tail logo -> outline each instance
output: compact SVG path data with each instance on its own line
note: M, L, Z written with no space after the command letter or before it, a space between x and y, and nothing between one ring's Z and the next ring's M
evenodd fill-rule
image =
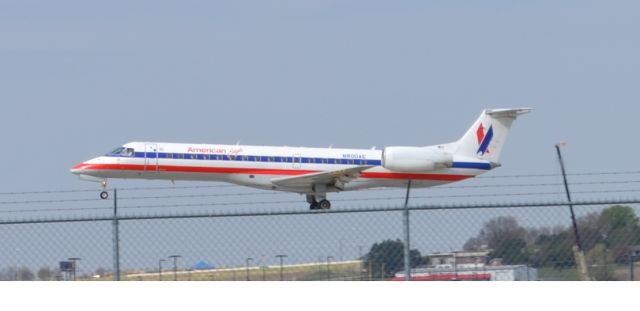
M493 137L493 130L491 125L485 134L485 129L482 123L481 123L476 132L479 147L477 153L478 154L483 155L486 153L491 153L488 149L489 146Z

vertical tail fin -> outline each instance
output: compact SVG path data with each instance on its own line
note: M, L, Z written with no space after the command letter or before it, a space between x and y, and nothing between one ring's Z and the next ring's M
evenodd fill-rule
M502 149L513 121L520 115L530 112L532 108L510 108L506 109L487 109L482 112L480 116L457 143L457 149L456 154L467 156L476 157L493 162L498 163Z

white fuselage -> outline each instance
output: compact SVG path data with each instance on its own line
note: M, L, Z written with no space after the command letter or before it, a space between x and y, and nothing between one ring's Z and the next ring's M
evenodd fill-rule
M486 172L494 167L489 161L468 157L454 155L453 162L450 167L422 172L400 172L388 170L382 167L382 150L368 149L352 149L223 145L136 142L129 143L109 154L92 159L75 166L70 171L84 178L105 181L110 178L204 181L226 182L255 188L302 193L314 193L314 188L306 184L281 186L271 181L278 178L341 170L361 166L371 166L359 174L357 178L339 186L328 186L327 192L345 191L381 187L406 187L408 180L412 180L412 187L429 187L467 179Z

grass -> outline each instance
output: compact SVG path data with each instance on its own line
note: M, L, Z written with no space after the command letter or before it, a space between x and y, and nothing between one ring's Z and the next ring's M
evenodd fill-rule
M334 262L329 265L329 271L326 263L315 263L300 265L284 265L282 271L282 279L288 281L295 281L344 280L360 280L361 262L357 261L351 261L347 262ZM242 281L248 278L252 281L280 281L280 266L269 266L267 267L251 267L247 270L245 267L187 271L183 270L177 271L176 276L179 281ZM147 273L131 273L122 275L122 280L135 281L159 281L159 276L157 272L151 272ZM172 270L165 270L162 274L162 281L170 281L174 280L174 274ZM110 280L111 278L108 276L102 279Z

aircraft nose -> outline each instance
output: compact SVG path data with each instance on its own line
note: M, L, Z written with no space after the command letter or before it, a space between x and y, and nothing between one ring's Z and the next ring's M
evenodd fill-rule
M70 171L73 174L81 174L90 166L84 162L83 162L81 163L80 163L71 168Z

